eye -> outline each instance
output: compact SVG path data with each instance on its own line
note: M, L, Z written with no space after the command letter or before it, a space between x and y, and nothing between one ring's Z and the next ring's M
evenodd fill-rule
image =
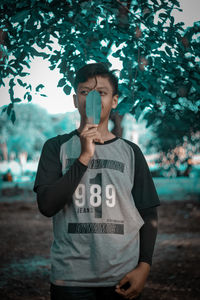
M80 92L82 96L83 94L84 96L88 95L89 91L85 90L83 90Z
M99 91L99 92L101 96L105 96L106 94L107 93L103 91Z

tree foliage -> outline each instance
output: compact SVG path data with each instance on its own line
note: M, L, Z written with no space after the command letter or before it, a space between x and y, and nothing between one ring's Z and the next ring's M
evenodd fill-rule
M21 152L26 152L29 158L33 159L36 154L40 152L43 145L46 140L50 138L59 134L63 134L70 131L74 129L76 125L75 123L79 121L78 113L69 113L57 115L49 115L46 110L37 105L31 103L29 104L22 104L16 105L15 109L16 115L16 120L14 126L11 122L7 122L6 114L0 116L0 150L5 144L8 152L8 157L13 151L18 158Z
M62 88L66 94L70 94L76 70L90 60L105 62L110 66L109 57L110 53L122 62L123 67L119 74L121 102L117 108L121 115L129 111L138 118L143 110L147 110L146 117L148 125L156 126L170 115L176 116L188 122L187 114L189 109L192 115L194 124L199 120L200 78L200 50L199 43L200 23L196 22L191 28L183 29L183 23L176 23L171 11L180 9L179 1L175 0L117 0L113 1L109 0L88 0L2 0L0 5L1 23L1 53L0 70L1 74L0 85L4 85L4 80L9 77L11 103L4 109L14 122L15 116L13 108L15 103L24 101L14 97L14 85L23 86L25 90L24 99L31 101L33 92L32 87L23 82L28 73L24 71L24 66L30 68L30 59L39 56L50 61L50 70L59 69L61 77L58 83L58 87ZM186 99L192 106L183 107L180 99ZM59 44L59 50L55 46L55 40ZM189 122L187 126L194 125ZM173 126L177 126L175 121ZM42 88L42 84L38 89Z
M32 104L28 105L26 104L16 105L15 110L17 118L14 126L11 122L7 122L5 115L0 116L0 136L1 144L7 144L8 153L15 152L16 155L18 155L22 152L27 152L31 156L36 151L40 151L43 144L47 137L54 134L52 126L50 128L50 117L46 111Z

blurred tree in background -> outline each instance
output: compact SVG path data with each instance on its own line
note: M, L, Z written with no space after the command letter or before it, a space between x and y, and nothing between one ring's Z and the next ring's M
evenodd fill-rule
M30 103L29 105L25 104L16 105L15 109L16 117L15 126L11 122L7 122L7 118L5 114L0 117L0 153L1 159L8 160L10 155L12 154L19 159L23 152L25 159L34 159L39 154L44 143L47 139L52 137L58 134L62 134L70 131L75 128L75 123L78 118L78 114L74 113L61 114L56 116L47 114L47 111L39 106Z
M90 60L99 61L111 65L107 57L111 54L122 62L123 67L119 74L120 82L120 95L121 101L117 109L121 115L129 111L138 119L142 112L146 112L145 117L148 126L153 125L155 136L155 148L167 151L172 148L171 141L164 139L167 128L174 145L183 141L185 134L190 141L199 130L200 84L200 49L199 44L200 22L196 22L191 28L183 29L183 23L176 23L171 11L180 9L179 0L135 0L117 1L101 0L91 1L79 0L2 0L0 6L1 45L0 62L0 85L4 85L4 80L9 77L10 95L11 103L4 109L13 121L15 120L14 104L24 100L14 97L14 86L19 85L25 87L24 99L31 101L34 92L31 85L24 82L24 78L29 74L24 68L28 69L32 58L40 56L49 61L51 70L58 68L61 75L58 85L68 95L71 91L76 70ZM42 82L36 89L39 94L43 86ZM59 46L59 49L55 49L55 40Z

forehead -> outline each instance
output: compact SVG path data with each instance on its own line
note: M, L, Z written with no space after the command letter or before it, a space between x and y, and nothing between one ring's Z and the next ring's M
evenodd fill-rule
M86 82L80 83L79 82L78 89L79 90L83 88L93 89L104 88L108 90L112 91L112 85L110 83L109 79L106 77L97 76L95 77L89 78Z

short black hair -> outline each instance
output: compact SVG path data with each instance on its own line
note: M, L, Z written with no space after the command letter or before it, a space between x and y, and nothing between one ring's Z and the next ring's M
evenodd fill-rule
M77 90L79 83L82 83L88 81L88 79L98 76L100 76L108 79L110 83L113 88L113 95L119 94L118 93L118 79L114 74L115 70L111 71L109 69L105 63L98 62L100 63L92 63L84 65L84 66L77 71L76 76L74 82L74 87L75 91Z

